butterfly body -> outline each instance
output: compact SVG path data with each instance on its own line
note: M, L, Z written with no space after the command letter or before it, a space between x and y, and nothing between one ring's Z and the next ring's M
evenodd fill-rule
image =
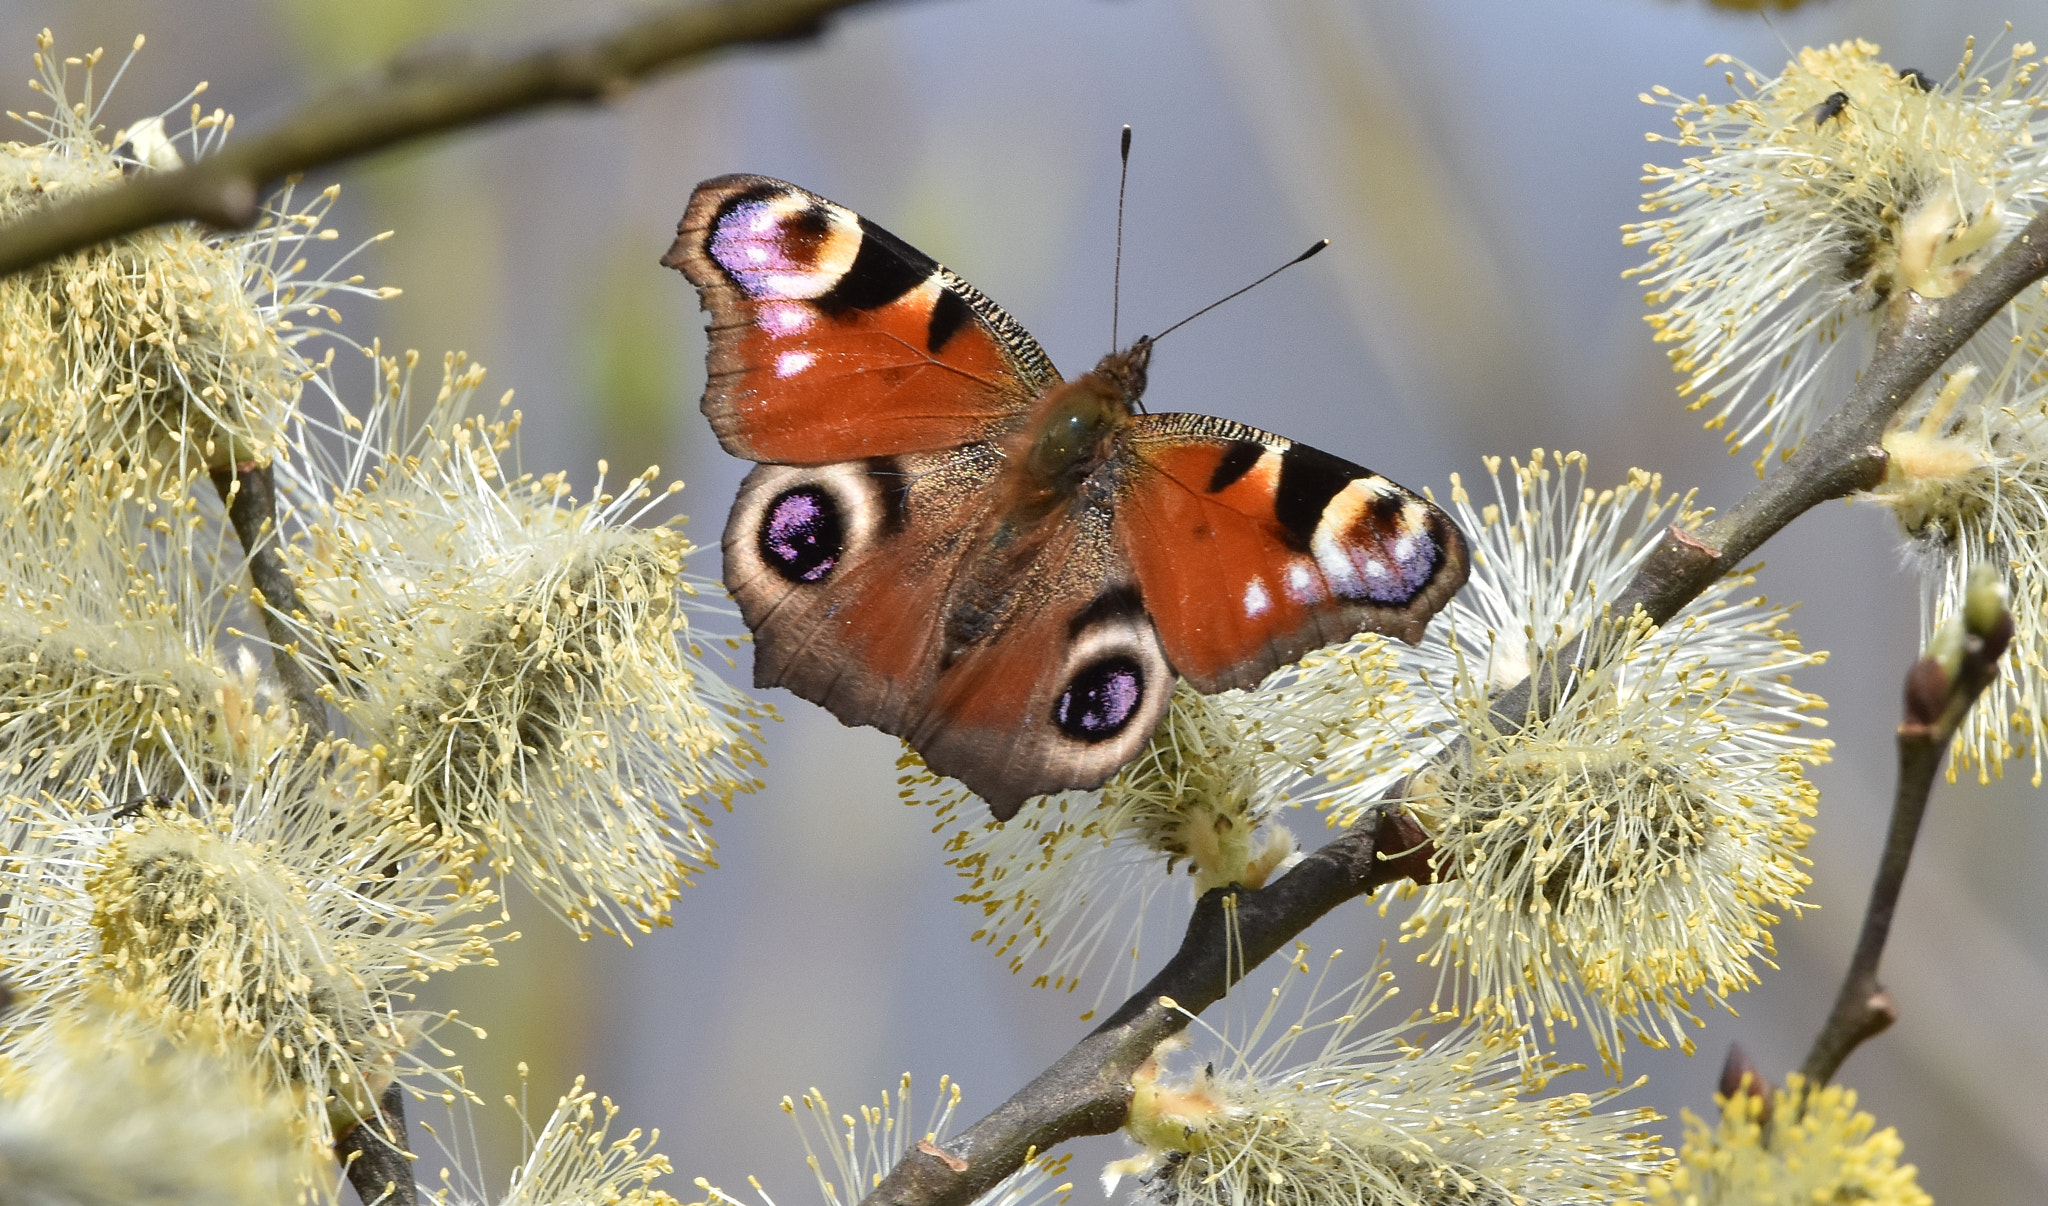
M1411 640L1465 579L1464 540L1434 505L1351 463L1230 420L1141 410L1152 343L1142 339L1067 383L1021 326L966 282L855 213L779 180L732 175L698 186L665 262L685 272L711 315L705 411L726 450L759 463L742 486L724 533L725 579L756 639L756 685L787 687L841 718L904 736L936 771L961 779L1005 819L1030 795L1101 784L1141 750L1164 712L1177 673L1205 692L1250 685L1311 649L1371 629Z

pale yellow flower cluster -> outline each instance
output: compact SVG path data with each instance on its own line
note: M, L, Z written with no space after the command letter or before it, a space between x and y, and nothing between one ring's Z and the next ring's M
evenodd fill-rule
M1803 768L1826 760L1830 743L1814 734L1822 701L1792 686L1790 673L1817 662L1785 628L1786 609L1739 598L1750 577L1722 578L1661 628L1614 616L1610 603L1657 531L1698 521L1640 471L1615 490L1589 487L1582 458L1534 455L1507 477L1493 464L1492 503L1480 507L1457 485L1452 506L1473 543L1477 587L1462 594L1414 655L1417 672L1439 692L1408 719L1413 734L1455 731L1464 741L1409 780L1404 799L1433 841L1437 883L1422 890L1403 939L1421 942L1450 999L1510 1024L1590 1021L1604 1059L1618 1065L1623 1032L1687 1047L1692 994L1716 1003L1757 982L1753 964L1772 953L1770 929L1808 883L1802 854L1817 796ZM1502 719L1493 711L1499 693L1527 675L1551 696L1549 707Z
M1421 1016L1378 1031L1363 1030L1370 1016L1396 992L1381 964L1334 990L1328 985L1336 954L1313 976L1304 949L1243 1039L1223 1041L1223 1056L1190 1073L1170 1076L1155 1059L1136 1075L1129 1134L1144 1150L1109 1168L1106 1186L1129 1174L1140 1177L1136 1198L1163 1206L1304 1206L1335 1201L1374 1206L1420 1206L1456 1202L1523 1202L1538 1206L1614 1202L1631 1177L1660 1169L1664 1152L1643 1129L1658 1117L1647 1109L1600 1111L1620 1090L1532 1097L1546 1074L1568 1070L1543 1065L1531 1079L1519 1069L1514 1035L1498 1029L1457 1025L1454 1018ZM1309 993L1296 1021L1288 1022L1282 1009L1291 993Z
M1624 228L1626 242L1649 246L1650 262L1630 272L1648 286L1649 317L1698 408L1718 402L1710 427L1734 423L1726 436L1733 449L1764 440L1759 467L1775 452L1790 453L1867 362L1877 330L1906 297L1945 298L2021 231L2048 193L2048 122L2034 46L2015 43L1999 71L1976 75L1971 49L1954 71L1932 73L1882 62L1877 46L1859 40L1805 51L1770 79L1724 55L1732 101L1686 100L1659 86L1642 100L1671 110L1676 134L1650 137L1685 156L1678 165L1647 165L1646 221ZM1999 357L2015 330L2008 316L1984 328L1965 356Z
M284 1206L324 1198L333 1176L307 1141L305 1116L244 1069L216 1058L206 1045L170 1041L149 1021L118 1005L102 1001L83 1004L54 1029L49 1042L32 1053L10 1055L0 1069L0 1170L4 1170L6 1201L71 1206L180 1206L203 1201L228 1206Z
M506 1193L495 1199L495 1206L562 1206L573 1203L602 1203L606 1206L674 1206L676 1199L651 1185L653 1179L673 1171L666 1158L643 1145L638 1129L613 1139L609 1130L620 1109L607 1098L600 1101L579 1077L534 1137L527 1157L513 1173ZM448 1206L452 1198L445 1192L436 1197L437 1206ZM647 1146L659 1140L659 1131L645 1137Z
M803 1095L800 1103L784 1096L781 1107L795 1127L825 1206L857 1206L912 1147L941 1144L962 1097L958 1084L942 1076L937 1099L922 1128L916 1127L910 1076L906 1072L893 1095L885 1089L878 1105L861 1105L858 1121L851 1115L834 1116L825 1097L816 1088ZM1050 1156L1033 1150L1018 1169L975 1200L977 1206L1064 1206L1073 1187L1062 1179L1069 1161L1067 1156ZM752 1206L698 1177L694 1182L706 1197L690 1206ZM762 1206L777 1205L756 1180L752 1184Z
M1795 1072L1786 1087L1766 1096L1746 1091L1716 1098L1722 1109L1718 1125L1710 1125L1689 1111L1684 1112L1685 1140L1673 1172L1647 1182L1654 1206L1801 1206L1823 1202L1854 1202L1877 1206L1932 1206L1933 1199L1918 1186L1915 1166L1898 1162L1904 1146L1893 1129L1874 1130L1873 1116L1856 1109L1857 1094L1836 1084L1809 1090Z
M1733 101L1683 100L1660 88L1645 100L1671 108L1678 133L1651 138L1682 149L1680 165L1652 165L1645 209L1658 216L1627 229L1626 241L1649 244L1652 261L1635 272L1651 287L1652 319L1698 405L1719 402L1712 425L1734 421L1728 440L1790 454L1868 363L1881 331L1909 305L1948 298L2023 230L2048 198L2048 75L2033 43L2013 43L1990 71L1978 72L1974 43L1949 73L1893 67L1871 43L1856 41L1805 51L1770 80L1737 63L1729 77ZM1988 778L2016 758L2031 758L2037 786L2048 753L2048 458L2048 292L2035 285L1999 311L1901 411L1882 440L1890 461L1885 481L1867 497L1893 509L1924 572L1923 641L1957 614L1973 566L1996 565L2010 585L2016 633L2003 670L1957 735L1955 763Z
M484 370L450 356L431 405L412 405L413 357L380 361L384 381L374 406L338 450L309 448L282 475L307 524L288 557L312 612L303 625L308 647L331 650L340 680L334 700L422 819L457 834L575 924L623 934L657 925L689 876L713 864L707 805L753 789L760 710L705 665L706 639L689 622L700 585L683 574L692 547L674 523L642 528L633 522L681 487L656 495L650 473L631 480L621 494L574 506L562 476L522 477L505 470L518 418L470 415Z
M306 265L334 191L297 210L286 189L246 234L164 226L0 279L0 735L0 1154L9 1201L278 1203L330 1199L341 1182L333 1147L398 1086L460 1104L468 1092L435 1033L449 1020L412 1007L413 986L461 966L492 963L491 938L505 918L487 870L517 873L577 924L657 925L688 871L710 864L707 808L753 786L756 707L706 671L685 542L673 523L644 528L649 478L579 506L560 477L507 479L515 423L465 414L481 372L454 358L424 433L403 426L412 358L385 363L367 425L337 404L330 362L304 356L336 291L390 295ZM60 59L45 33L36 56L47 111L20 116L41 140L0 146L0 216L209 152L233 124L223 113L160 114L107 141L91 77L102 56ZM538 1140L502 1202L669 1201L645 1186L666 1164L608 1131L579 1082ZM222 497L254 480L274 482L285 569L309 585L300 604L251 591L250 554L227 521ZM288 707L276 664L296 657L321 685L318 708Z

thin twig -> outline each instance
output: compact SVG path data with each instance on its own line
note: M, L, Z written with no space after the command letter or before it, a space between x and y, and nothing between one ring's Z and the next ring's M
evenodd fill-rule
M1158 1043L1223 995L1223 990L1337 904L1399 878L1427 879L1421 829L1399 809L1405 780L1355 826L1261 891L1212 892L1199 903L1183 944L1161 973L1099 1028L997 1110L950 1141L943 1156L912 1149L861 1206L962 1206L1018 1168L1030 1149L1119 1128L1128 1117L1129 1076ZM1878 484L1887 461L1878 441L1893 415L1940 366L2022 289L2048 273L2048 212L2044 212L1953 296L1931 302L1909 296L1881 338L1874 358L1840 408L1786 461L1727 513L1696 534L1670 530L1619 598L1614 611L1625 616L1639 604L1657 624L1666 621L1798 515L1818 504ZM1219 911L1226 895L1235 895L1243 942L1242 960L1221 977L1227 943L1205 910ZM1525 679L1492 704L1494 715L1512 720L1542 706ZM1395 862L1374 859L1379 844L1406 856ZM1172 997L1187 1013L1159 1006L1161 995ZM1380 826L1400 825L1378 842Z
M1802 1071L1809 1085L1827 1084L1858 1045L1888 1028L1897 1018L1896 1004L1878 982L1878 969L1934 782L1953 738L1976 699L1996 677L1998 660L2012 636L2011 618L2001 613L1998 624L1986 633L1969 635L1956 672L1952 677L1934 657L1923 657L1907 677L1906 720L1897 728L1898 775L1891 821L1856 948L1833 1009L1815 1039Z
M274 650L273 662L308 743L315 743L331 732L318 680L302 659L301 637L287 616L305 625L311 615L284 565L277 536L274 482L271 466L247 465L213 472L213 482L227 506L229 519L245 551L252 581L260 597L256 602Z
M400 56L370 77L308 104L271 131L238 140L187 168L143 174L30 214L0 229L0 276L153 225L191 219L221 228L246 227L260 216L259 200L266 187L293 174L428 136L547 105L615 100L642 78L721 49L815 37L828 16L870 0L719 0L664 6L598 34L503 58L454 49Z
M408 1151L403 1093L399 1084L393 1081L378 1098L379 1118L360 1122L335 1140L336 1157L343 1163L350 1182L363 1206L416 1206L419 1197L412 1171L413 1155Z

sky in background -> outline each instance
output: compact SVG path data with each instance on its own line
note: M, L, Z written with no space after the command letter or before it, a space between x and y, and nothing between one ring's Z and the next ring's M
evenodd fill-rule
M856 209L944 261L1012 311L1071 375L1108 350L1118 127L1135 126L1122 283L1124 333L1158 330L1327 235L1331 251L1166 341L1153 360L1149 404L1254 421L1422 488L1536 445L1586 452L1597 483L1642 466L1724 508L1755 479L1683 406L1647 326L1616 227L1636 218L1646 131L1669 123L1636 97L1652 85L1726 95L1706 56L1724 50L1772 74L1792 47L1862 36L1893 63L1946 74L1969 33L2048 40L2048 4L1835 0L1764 21L1676 0L1299 0L1262 6L1235 0L908 0L839 20L820 41L724 58L647 86L609 106L518 119L317 175L344 183L337 219L346 236L398 231L362 259L369 280L405 290L396 301L343 306L347 335L391 349L468 350L524 413L524 465L590 486L604 457L618 480L652 460L682 479L697 539L713 544L744 465L722 455L696 411L704 344L693 290L656 263L697 180L735 170L783 176ZM928 1094L943 1072L965 1083L964 1118L980 1117L1081 1036L1083 1000L1033 988L978 945L927 816L896 799L897 742L778 692L766 790L716 819L722 864L677 902L673 927L635 941L574 941L525 901L500 968L445 976L426 999L489 1030L485 1043L446 1031L487 1099L513 1090L512 1065L527 1061L537 1114L580 1072L636 1126L659 1127L685 1201L698 1174L735 1191L757 1173L784 1206L810 1201L803 1159L776 1102L815 1085L846 1111L911 1071ZM1903 1017L1843 1069L1938 1200L2032 1200L2048 1177L2048 989L2047 800L2023 781L1938 790L1883 969ZM1830 504L1769 544L1759 589L1803 604L1794 627L1832 659L1799 682L1833 701L1808 914L1778 929L1779 970L1698 1032L1700 1056L1632 1051L1627 1069L1651 1080L1623 1101L1705 1113L1727 1044L1740 1041L1775 1080L1801 1060L1846 965L1887 817L1900 676L1913 657L1918 589L1881 514ZM49 26L66 54L150 38L107 113L113 128L172 103L199 79L245 130L262 129L323 88L419 37L498 46L605 25L631 6L527 0L11 0L0 8L0 44L19 55L4 107L24 109L34 31ZM1354 902L1308 931L1312 947L1369 953L1398 923ZM495 1104L478 1121L490 1178L501 1185L517 1135ZM1097 1201L1093 1171L1122 1150L1112 1138L1082 1146L1075 1201ZM367 366L347 364L341 383L368 397ZM1428 983L1398 956L1417 1003Z

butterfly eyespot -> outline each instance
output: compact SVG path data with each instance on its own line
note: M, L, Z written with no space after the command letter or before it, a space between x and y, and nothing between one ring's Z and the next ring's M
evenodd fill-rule
M1118 653L1086 664L1072 677L1054 703L1053 722L1064 733L1078 741L1097 742L1108 740L1121 733L1138 713L1145 696L1144 670L1136 658Z
M705 251L738 287L754 298L773 300L817 298L831 290L853 265L862 240L856 217L849 212L792 192L771 189L763 193L744 194L728 202L716 219Z
M803 485L784 491L769 504L757 536L761 559L792 583L817 583L835 570L845 549L845 525L838 505L827 491L814 485Z

